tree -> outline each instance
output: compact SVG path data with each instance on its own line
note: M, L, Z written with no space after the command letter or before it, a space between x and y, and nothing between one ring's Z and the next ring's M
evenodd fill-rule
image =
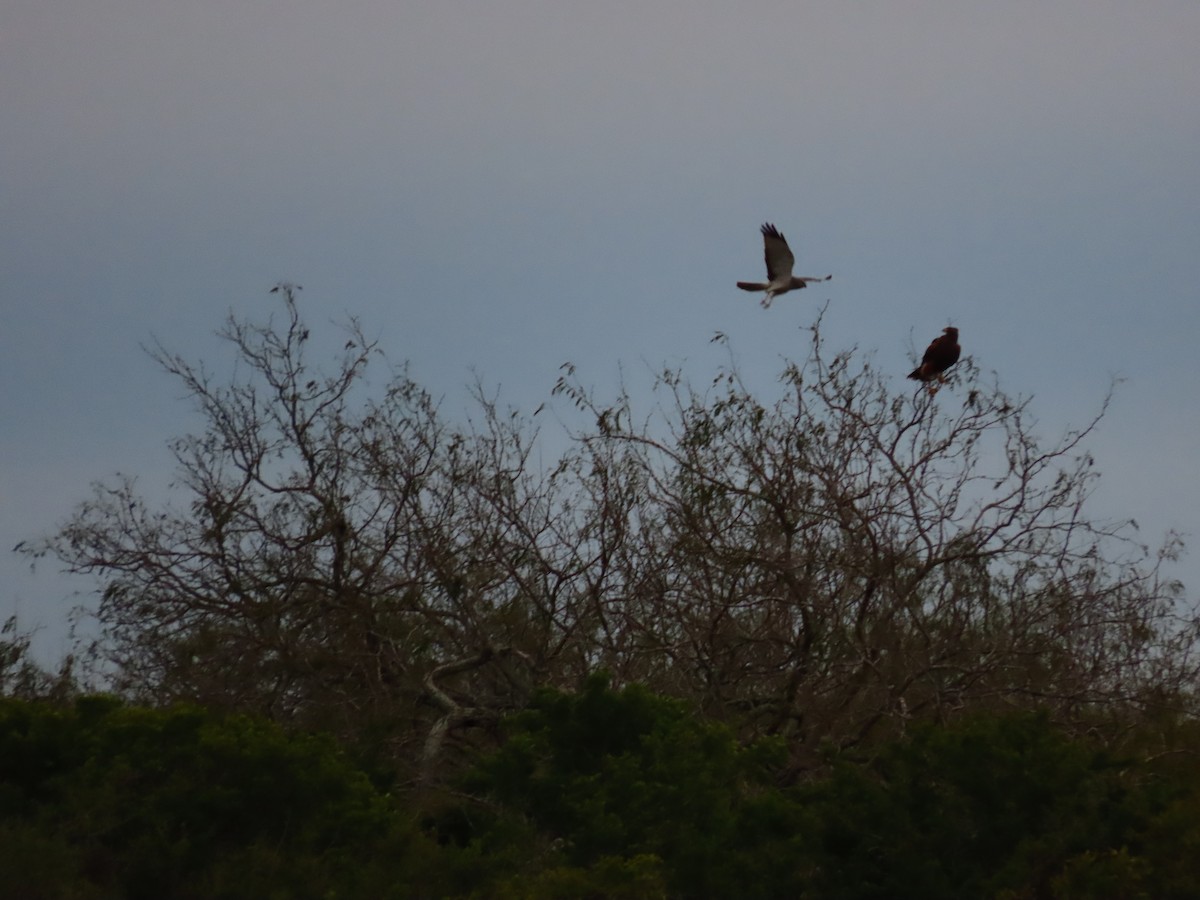
M643 894L676 897L956 898L1195 897L1198 877L1191 848L1200 835L1200 771L1193 753L1195 722L1177 722L1171 745L1187 752L1145 756L1137 741L1152 735L1144 728L1118 753L1091 737L1072 737L1041 713L966 714L950 724L915 723L905 738L877 743L869 760L851 751L835 755L826 775L789 787L775 781L783 743L778 737L740 743L727 728L635 685L616 692L595 676L576 694L539 690L527 710L507 720L505 746L481 758L433 825L449 863L471 858L470 849L506 864L475 875L476 890L493 897L499 884L523 884L527 896L612 896L638 873L649 876L638 885ZM606 889L597 886L603 872L612 879ZM546 895L529 886L546 884Z
M597 418L597 431L576 435L591 454L592 484L613 485L600 505L627 530L638 529L621 583L634 586L608 607L613 626L601 635L602 659L623 679L641 679L699 699L711 716L753 719L764 732L787 734L795 747L852 746L873 736L902 733L909 719L946 719L967 708L1037 706L1052 709L1065 720L1095 719L1096 711L1191 704L1199 620L1179 583L1160 577L1160 566L1182 550L1175 534L1155 553L1137 541L1133 522L1102 522L1088 516L1086 502L1098 476L1085 444L1108 404L1091 421L1048 444L1040 440L1029 398L1010 398L967 361L957 377L965 402L923 391L895 393L888 378L848 350L828 358L816 323L807 361L784 367L780 399L767 406L745 387L735 367L719 372L710 389L698 393L673 370L660 376L666 412L641 427L627 395L605 406L567 374L557 389Z
M763 739L741 746L729 728L693 715L682 702L654 695L637 684L613 691L604 675L595 675L576 694L539 690L528 709L505 722L508 739L500 750L482 759L463 782L464 791L487 804L462 817L458 841L507 840L527 849L522 856L537 868L592 877L606 866L620 873L627 867L659 874L668 897L728 896L755 897L795 896L807 873L805 863L797 858L796 831L804 820L799 807L780 794L773 778L784 747L779 739ZM460 821L446 815L443 827L451 831Z
M33 660L31 652L32 635L19 629L16 616L10 616L0 627L0 697L38 698L43 697L66 697L72 695L76 689L75 678L75 660L69 656L62 660L58 671L54 673L46 671Z
M288 735L275 723L238 716L225 717L189 707L160 710L127 707L110 697L86 696L69 705L0 699L0 879L11 897L128 897L132 898L413 896L437 854L328 737Z
M911 719L947 719L968 708L1045 705L1064 721L1096 721L1095 710L1187 705L1194 680L1198 616L1158 567L1180 549L1173 537L1157 555L1137 542L1129 526L1091 520L1084 504L1097 476L1085 442L1101 416L1047 444L1039 440L1029 398L1010 398L962 362L954 391L909 393L851 351L828 356L815 324L807 360L785 365L775 401L758 400L730 366L699 392L674 371L662 372L655 411L641 415L625 390L612 403L597 400L566 366L556 389L562 420L586 419L555 463L537 466L538 427L475 387L476 418L449 425L435 400L400 368L372 399L366 373L383 355L355 321L330 374L310 366L309 335L291 288L283 285L284 320L259 326L230 316L222 331L242 364L228 384L158 344L152 354L198 403L205 428L173 441L179 500L157 507L142 499L132 478L101 485L56 535L23 549L100 578L98 615L120 690L145 698L189 700L361 738L424 779L543 687L575 687L596 669L696 703L705 713L754 734L784 735L797 768L817 764L825 746L847 747L902 732Z

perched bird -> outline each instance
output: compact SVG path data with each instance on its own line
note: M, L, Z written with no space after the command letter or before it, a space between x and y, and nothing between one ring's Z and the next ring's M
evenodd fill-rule
M823 278L793 276L794 256L783 234L779 232L773 224L766 223L761 226L764 244L764 256L768 278L768 283L737 281L737 287L747 291L764 291L765 295L760 304L765 308L769 307L774 297L792 290L805 288L809 282L821 282L830 280L833 275L828 275Z
M943 328L943 334L932 341L926 350L919 365L909 374L908 378L924 382L936 381L940 383L945 383L944 373L958 361L961 353L961 347L958 342L958 330L955 326ZM936 393L937 385L932 385L930 393Z

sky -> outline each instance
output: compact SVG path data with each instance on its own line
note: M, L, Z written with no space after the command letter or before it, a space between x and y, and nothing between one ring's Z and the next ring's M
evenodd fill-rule
M229 356L213 334L228 313L264 317L279 305L267 292L281 279L302 284L301 313L321 329L352 315L420 382L453 404L477 376L525 411L547 399L562 363L573 360L583 381L610 392L622 373L680 365L701 383L724 360L709 338L722 331L749 377L767 379L807 350L807 327L827 300L822 332L832 349L854 346L902 380L914 351L953 322L967 355L1013 394L1028 394L1047 440L1087 421L1119 378L1111 409L1088 446L1104 476L1091 503L1097 517L1135 518L1150 545L1172 528L1191 536L1192 553L1170 571L1200 597L1200 371L1197 266L1200 234L1200 3L1012 0L1002 4L664 0L449 2L5 0L0 26L0 620L15 614L47 661L70 650L66 616L96 585L7 552L60 526L97 481L134 473L148 496L166 496L173 466L166 441L199 425L192 406L142 350L153 339L220 369ZM798 274L835 278L762 309L733 282L761 277L761 222L775 222L798 253Z

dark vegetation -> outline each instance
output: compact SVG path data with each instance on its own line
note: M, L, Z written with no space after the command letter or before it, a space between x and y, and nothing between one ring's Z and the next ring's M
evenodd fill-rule
M313 368L293 291L283 285L284 319L263 326L230 317L223 331L240 358L230 382L158 346L153 355L198 404L204 428L171 443L179 468L172 501L146 502L130 477L101 484L54 536L19 548L100 580L99 640L53 676L28 663L27 640L8 627L0 641L0 883L24 897L1191 897L1200 895L1196 696L1197 612L1159 568L1181 550L1173 535L1157 551L1140 544L1133 524L1097 521L1085 507L1097 475L1085 443L1100 417L1047 443L1026 398L1008 396L966 361L936 397L843 352L829 356L815 325L806 361L784 366L775 398L758 399L731 367L697 392L674 370L660 373L655 407L641 412L626 394L600 401L565 366L550 409L525 418L479 391L467 424L448 423L434 399L401 369L373 396L367 370L382 354L353 321L332 371ZM570 436L562 455L544 464L537 422L551 415ZM108 697L83 693L84 658L96 662Z
M543 690L505 724L503 741L430 795L406 790L383 771L360 765L330 737L286 732L275 723L184 707L141 709L104 697L81 697L70 706L12 699L0 702L0 882L11 897L247 898L274 897L672 897L959 898L964 897L1193 898L1200 889L1194 851L1200 842L1200 768L1192 754L1157 754L1137 740L1120 753L1066 733L1039 713L968 715L949 725L917 724L909 736L877 745L869 758L834 755L820 775L790 785L778 781L787 746L780 737L740 741L729 727L695 715L686 705L633 686L617 692L595 676L576 693ZM1194 743L1200 735L1191 724L1175 739Z

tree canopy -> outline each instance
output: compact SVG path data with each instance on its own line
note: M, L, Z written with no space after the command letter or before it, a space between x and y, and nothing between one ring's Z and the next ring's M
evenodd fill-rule
M527 900L732 896L752 898L1008 898L1185 900L1200 893L1194 850L1200 838L1200 774L1194 754L1147 752L1162 736L1145 729L1123 753L1066 732L1040 713L968 714L948 725L916 724L904 739L879 742L870 760L838 755L824 775L788 786L777 779L787 750L782 736L742 740L728 727L637 685L616 690L597 674L573 693L538 689L524 711L505 718L501 745L479 753L448 790L424 798L360 767L331 737L297 734L266 720L179 706L157 709L131 707L111 697L80 697L73 703L0 699L0 882L12 897L149 898L507 898ZM1184 723L1179 746L1196 743L1196 723Z
M273 723L241 717L224 718L196 708L157 710L128 707L111 697L82 697L70 708L32 701L0 700L0 882L11 897L126 897L130 898L321 897L334 888L345 896L410 896L400 875L420 873L419 836L329 738L289 736Z
M282 286L283 318L260 324L230 316L221 333L238 353L238 367L228 380L156 344L152 355L197 403L203 427L171 442L178 466L173 500L149 503L130 477L101 483L55 536L23 548L100 578L101 649L126 696L192 702L369 740L417 780L432 778L543 687L570 688L598 670L686 701L746 737L782 735L795 773L820 763L822 747L848 748L902 733L913 721L948 721L964 711L1039 706L1063 722L1095 723L1115 710L1187 709L1195 682L1197 614L1159 566L1180 548L1172 536L1159 551L1140 544L1132 526L1089 517L1086 501L1097 476L1086 440L1104 412L1048 442L1027 398L1009 396L965 360L949 389L936 396L879 370L853 350L829 354L815 324L803 362L785 362L773 397L761 400L728 365L700 390L670 369L659 374L653 405L643 410L627 392L599 399L565 366L550 402L571 438L558 458L543 464L538 419L507 409L478 389L476 414L454 423L403 367L373 394L366 372L388 362L355 321L347 325L343 351L326 370L309 360L310 334L290 287Z
M168 498L144 498L132 476L103 481L55 534L17 549L98 579L98 655L114 696L75 698L76 659L51 676L28 662L28 639L6 623L0 643L0 883L34 897L693 897L1196 897L1193 858L1200 831L1200 779L1194 763L1198 611L1161 567L1182 550L1173 534L1156 550L1142 544L1132 523L1098 520L1087 505L1098 476L1087 442L1106 410L1048 440L1028 397L1012 397L965 359L937 394L877 368L857 350L829 352L816 322L802 361L785 361L771 390L753 392L732 363L697 387L675 369L657 373L653 396L599 396L566 364L545 406L523 416L477 386L472 413L458 421L351 320L332 363L318 364L292 288L281 285L282 315L262 324L230 315L221 332L238 357L228 377L156 344L151 354L198 406L200 427L170 442L178 471Z

